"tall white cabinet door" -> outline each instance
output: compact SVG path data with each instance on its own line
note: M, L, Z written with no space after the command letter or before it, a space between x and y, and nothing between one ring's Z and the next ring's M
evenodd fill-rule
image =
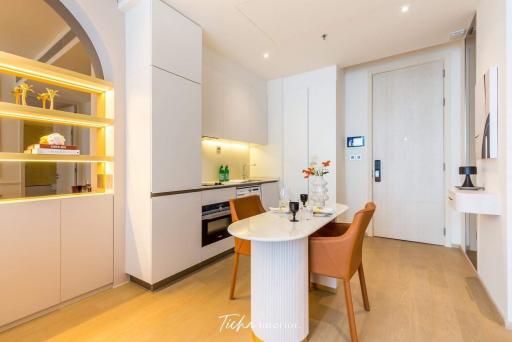
M301 171L308 166L308 148L309 144L308 129L308 89L305 87L288 87L285 80L285 90L283 96L283 128L284 132L283 141L283 163L284 185L290 193L292 199L298 200L300 193L308 193L308 182L305 180Z
M153 0L152 5L152 61L153 65L181 76L198 83L201 83L202 75L202 28L169 6L165 1L159 0Z
M0 326L58 304L60 299L60 202L56 200L48 200L11 204L1 204L0 209L1 224L0 229Z
M200 262L201 260L201 192L183 194L158 197L152 198L153 226L153 252L152 256L153 264L153 269L152 282L153 284L188 268Z
M61 243L62 263L61 268L62 278L62 302L109 284L113 283L113 195L101 195L76 198L62 199L61 204L62 208L61 213ZM85 209L92 214L85 214Z
M152 193L166 192L194 188L201 186L201 85L153 67L152 154Z
M337 147L336 106L336 85L335 80L327 82L319 82L310 87L308 95L309 120L309 161L319 164L323 161L329 160L333 161L329 167L330 173L324 176L325 180L327 181L328 193L329 198L326 203L334 205L336 202L336 162L335 164Z

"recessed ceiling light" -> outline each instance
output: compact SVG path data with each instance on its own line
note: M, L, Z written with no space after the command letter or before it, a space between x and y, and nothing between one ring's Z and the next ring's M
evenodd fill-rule
M270 56L270 54L268 53L264 53L263 56L263 58L268 59Z
M401 12L404 13L408 12L410 7L409 5L403 5L401 8Z

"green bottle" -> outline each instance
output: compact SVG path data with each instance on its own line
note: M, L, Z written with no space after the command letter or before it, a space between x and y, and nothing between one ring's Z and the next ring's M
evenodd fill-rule
M224 181L226 181L226 182L230 180L229 174L229 170L228 165L226 165L224 171Z
M221 165L219 169L219 173L218 178L219 178L219 182L224 182L225 176L225 171L223 165Z

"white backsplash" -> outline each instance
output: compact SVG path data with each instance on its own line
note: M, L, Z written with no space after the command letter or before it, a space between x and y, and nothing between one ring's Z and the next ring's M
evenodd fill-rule
M218 181L218 176L220 165L228 165L230 172L230 179L242 179L244 165L249 164L250 160L250 151L249 144L245 143L234 143L222 140L202 140L202 179L204 182L213 181ZM220 148L220 152L219 154L218 148Z

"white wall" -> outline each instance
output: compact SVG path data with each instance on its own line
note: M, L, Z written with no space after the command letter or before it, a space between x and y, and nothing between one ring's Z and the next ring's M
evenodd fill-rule
M511 129L507 114L510 109L507 105L507 45L512 45L507 40L507 9L510 10L510 0L507 8L507 0L489 0L481 1L477 9L476 41L477 51L477 86L486 71L491 67L498 66L498 155L498 159L477 160L478 172L478 184L486 187L487 191L494 192L500 196L503 208L509 208L512 190L506 176L511 172L509 153L509 145ZM508 211L504 210L502 215L498 216L479 215L477 219L478 229L478 274L505 321L512 322L512 315L511 300L512 296L511 281L511 259L510 226L508 219ZM483 117L482 108L483 96L478 88L475 94L475 128L476 134L481 134Z
M113 82L115 93L115 141L114 145L115 155L115 161L114 170L115 174L114 197L114 284L117 285L127 280L124 268L124 249L125 233L124 229L125 175L125 53L124 14L118 9L116 1L94 0L60 0L78 21L87 33L93 44L99 56L103 68L105 80Z
M346 149L345 158L345 181L343 185L345 199L350 209L344 219L349 220L358 209L363 207L366 202L372 199L372 143L371 136L372 122L371 118L372 108L372 74L379 72L385 72L436 60L444 60L446 73L445 86L446 105L445 110L445 157L447 170L445 182L448 188L460 184L458 169L463 159L463 129L465 120L464 93L464 54L463 41L445 45L344 69L345 74L343 87L344 100L345 136L366 136L365 147ZM457 213L446 203L446 222L447 234L446 245L460 245L462 233L462 215ZM362 154L362 161L351 161L347 160L350 154ZM370 228L369 234L373 233Z

